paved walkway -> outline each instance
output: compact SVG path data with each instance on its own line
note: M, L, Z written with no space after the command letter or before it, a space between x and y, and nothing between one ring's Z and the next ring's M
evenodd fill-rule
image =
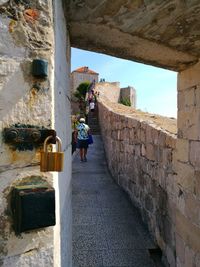
M148 249L155 247L143 225L137 211L132 205L123 191L112 179L107 169L101 136L94 136L94 144L89 148L88 155L88 162L84 163L80 161L78 155L73 159L73 193L72 197L73 213L73 267L122 267L150 267L159 266L154 264L148 253Z

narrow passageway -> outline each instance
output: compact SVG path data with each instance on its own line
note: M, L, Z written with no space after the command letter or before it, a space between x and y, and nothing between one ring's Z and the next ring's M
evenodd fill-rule
M152 267L157 266L153 262L148 253L148 249L156 247L150 238L148 233L142 224L141 219L137 211L130 202L127 196L122 190L112 179L108 171L101 137L98 135L94 137L94 144L88 149L88 162L80 162L78 155L73 159L73 176L72 174L73 188L72 202L73 208L73 267L106 267L110 266L115 267L119 266L132 267Z

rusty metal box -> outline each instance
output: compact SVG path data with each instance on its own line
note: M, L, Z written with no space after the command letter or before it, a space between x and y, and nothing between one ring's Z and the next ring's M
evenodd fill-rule
M13 224L16 235L26 231L55 225L55 191L53 188L49 188L44 186L34 185L35 186L29 185L31 186L18 186L13 189L12 194L11 206L13 218Z

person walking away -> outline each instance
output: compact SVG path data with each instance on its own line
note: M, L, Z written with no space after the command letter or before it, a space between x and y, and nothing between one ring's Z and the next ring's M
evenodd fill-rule
M87 156L88 143L89 133L90 129L88 125L85 123L85 119L84 118L80 118L79 123L76 128L76 135L77 139L78 147L80 151L80 158L81 162L85 162L87 161L86 154Z
M93 112L94 112L95 108L95 103L94 102L90 102L90 111Z

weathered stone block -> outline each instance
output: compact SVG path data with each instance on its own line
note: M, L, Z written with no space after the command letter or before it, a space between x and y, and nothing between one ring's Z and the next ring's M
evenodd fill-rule
M149 212L153 212L153 208L154 210L153 205L153 200L151 196L150 195L146 195L145 198L145 210L146 208Z
M152 127L148 125L146 127L146 142L151 143L153 143L153 136Z
M195 255L194 251L187 246L186 245L185 252L185 266L194 266L195 262Z
M156 145L160 144L158 143L159 131L159 130L154 128L152 130L152 135L153 143Z
M178 137L176 144L176 159L184 162L187 162L189 157L189 141L185 139L179 139Z
M195 87L195 97L194 106L198 108L200 107L200 86L198 83Z
M140 157L141 153L141 146L139 143L137 146L136 144L134 148L135 152L135 156L137 157Z
M165 191L166 189L166 179L167 175L165 169L161 167L160 166L159 170L158 174L159 172L158 178L159 184Z
M174 191L176 190L172 189L170 193L167 194L166 212L166 214L170 219L174 226L175 224L176 218L175 214L175 210L174 208L176 205L176 198L174 194Z
M189 218L195 224L200 226L200 200L197 200L194 196L193 194L187 194L185 198L185 213L188 219Z
M146 124L142 123L141 125L140 132L140 138L141 142L146 143Z
M142 156L146 156L146 149L144 144L142 144L141 147L141 154Z
M156 159L155 151L155 147L151 144L147 144L146 147L146 155L147 159L155 161Z
M196 96L195 92L196 86L194 87L190 87L184 91L185 97L185 108L190 107L195 105L196 101Z
M148 174L152 179L156 179L157 181L158 177L158 171L159 167L157 162L147 161L146 166L146 171L147 169L146 173L148 173Z
M161 147L157 145L155 146L156 160L159 164L162 163L163 159L163 147Z
M178 109L179 111L183 111L185 108L185 95L184 91L179 91L178 94L178 100L177 98L178 105Z
M182 213L183 214L185 215L185 195L183 190L182 192L182 187L181 189L179 185L177 188L177 190L178 190L176 198L176 205L177 209L179 209Z
M196 253L195 258L195 262L194 266L196 267L200 266L200 253L198 253L200 252Z
M166 211L167 203L167 194L165 190L160 186L157 186L156 188L156 192L157 208L159 210Z
M193 108L192 110L188 111L179 111L178 114L178 134L180 138L195 140L199 140L200 138L200 127L199 123L200 109Z
M136 140L135 135L135 129L133 128L129 130L129 143L131 144L135 144L135 140L136 142L135 138Z
M195 185L194 192L198 199L200 199L200 171L195 171L194 174Z
M120 140L120 130L117 130L117 138L116 136L117 140Z
M176 235L176 254L181 264L183 265L185 261L185 244L182 238L177 234Z
M167 260L170 266L171 267L176 267L176 257L174 249L168 246L167 246L165 251L166 251Z
M199 165L200 167L200 142L196 141L192 141L190 142L189 153L189 160L192 165L197 168L200 168Z
M159 146L161 146L165 147L166 143L166 133L161 131L159 133L158 140Z
M175 168L175 170L177 174L175 177L177 185L178 184L184 189L191 192L194 192L195 185L194 172L194 168L189 164L184 163L180 162L177 162Z
M178 76L178 89L179 91L184 90L190 87L192 87L198 84L199 84L200 79L199 75L200 69L200 62L197 63L197 64L191 67L186 70L179 73Z
M186 218L180 211L176 210L176 231L182 239L192 250L196 251L200 251L200 244L199 240L200 232L200 228L193 224L193 222L189 219Z
M171 136L167 135L166 138L166 146L171 148L175 149L176 145L176 144L177 140L176 142L177 138L175 136Z

